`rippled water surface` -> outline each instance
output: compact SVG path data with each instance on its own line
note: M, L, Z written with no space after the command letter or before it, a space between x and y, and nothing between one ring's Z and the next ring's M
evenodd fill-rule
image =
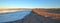
M0 13L0 22L4 22L13 21L18 20L24 18L24 16L27 16L31 11L32 10L27 10L19 11L17 10L16 12L12 12L4 13Z

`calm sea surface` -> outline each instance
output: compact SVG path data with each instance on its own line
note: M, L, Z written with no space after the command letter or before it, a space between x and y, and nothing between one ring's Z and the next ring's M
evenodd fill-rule
M30 12L33 10L23 10L21 11L17 10L16 12L12 12L4 13L0 13L0 22L5 22L14 21L19 20L24 18L25 15L26 17L29 13L30 15Z

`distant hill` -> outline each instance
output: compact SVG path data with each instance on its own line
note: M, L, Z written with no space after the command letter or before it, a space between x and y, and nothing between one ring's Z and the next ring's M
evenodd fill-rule
M12 8L8 9L0 9L0 13L9 12L13 12L17 10L30 10L32 8L28 9L30 8ZM51 9L47 9L50 10L60 10L60 8L49 8ZM33 8L36 9L45 9L43 8ZM47 10L46 8L45 10Z

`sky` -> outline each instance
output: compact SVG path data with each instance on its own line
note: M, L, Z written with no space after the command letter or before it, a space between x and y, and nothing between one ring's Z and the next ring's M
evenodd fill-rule
M0 0L0 8L60 8L60 0Z

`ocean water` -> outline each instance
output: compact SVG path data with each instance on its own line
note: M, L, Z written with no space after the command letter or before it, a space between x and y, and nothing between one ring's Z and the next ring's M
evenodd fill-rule
M19 10L15 12L14 12L2 13L0 13L0 22L5 22L14 21L22 19L29 14L31 14L29 13L33 10L25 10L19 11Z

